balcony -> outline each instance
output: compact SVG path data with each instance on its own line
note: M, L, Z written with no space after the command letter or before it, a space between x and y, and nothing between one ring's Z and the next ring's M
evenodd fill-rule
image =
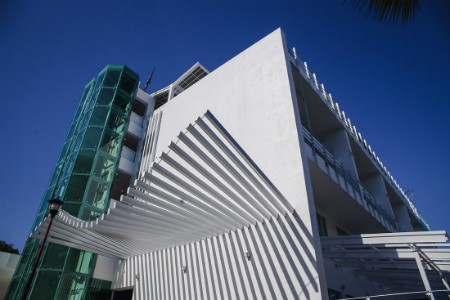
M429 226L405 193L393 177L367 142L357 130L345 113L339 106L339 104L333 100L331 93L326 92L324 84L319 82L315 73L310 71L306 62L302 61L297 55L293 47L289 52L296 67L303 77L315 91L320 98L327 106L354 140L366 154L368 158L372 161L374 165L380 172L380 173L391 186L396 193L398 197L402 200L424 228L429 228Z
M387 229L392 232L395 232L399 230L396 220L390 216L380 204L376 202L373 196L365 189L361 183L353 178L321 143L314 137L310 133L307 129L303 127L303 133L305 142L309 147L310 151L308 157L334 181L340 185L342 189L346 190L349 196L353 199L380 223ZM332 199L325 199L328 201L332 201Z
M144 135L144 131L143 127L144 119L140 116L134 112L131 112L130 117L129 126L128 124L127 132L139 138L142 138Z

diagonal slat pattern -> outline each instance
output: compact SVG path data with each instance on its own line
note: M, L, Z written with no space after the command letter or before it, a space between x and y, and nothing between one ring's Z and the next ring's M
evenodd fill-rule
M63 212L55 219L55 228L50 234L50 241L108 256L123 258L157 250L186 244L210 238L277 218L293 211L292 207L211 113L208 112L193 123L188 125L159 157L151 163L152 157L142 160L139 177L118 202L112 199L107 213L92 221L83 221ZM37 228L33 236L40 239L48 224L48 220L44 220ZM154 145L144 145L144 149L152 149L153 156L155 151ZM153 129L152 136L158 135Z

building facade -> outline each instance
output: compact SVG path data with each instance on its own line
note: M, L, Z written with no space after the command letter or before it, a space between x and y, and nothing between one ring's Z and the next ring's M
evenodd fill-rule
M19 298L34 251L48 224L45 214L46 200L58 196L65 201L64 210L56 217L31 299L40 299L44 292L48 299L319 299L416 292L419 298L426 294L434 299L445 295L449 256L446 232L432 232L378 157L316 77L288 46L283 33L278 29L212 72L197 63L178 79L164 89L148 94L137 87L139 77L125 66L109 66L87 87L30 237L8 293L7 300Z

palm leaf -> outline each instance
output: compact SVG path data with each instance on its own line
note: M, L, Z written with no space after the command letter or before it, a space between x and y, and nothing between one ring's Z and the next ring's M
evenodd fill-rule
M420 8L422 4L422 0L354 0L350 1L352 5L357 11L364 12L367 18L371 18L378 22L387 21L394 23L401 22L406 23L412 20L416 13Z

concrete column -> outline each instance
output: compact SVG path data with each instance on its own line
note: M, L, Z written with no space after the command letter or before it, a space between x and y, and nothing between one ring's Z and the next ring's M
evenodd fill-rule
M331 152L335 159L341 163L343 168L353 179L359 181L359 179L349 140L346 130L343 127L337 130L322 137L325 147Z
M400 228L400 231L414 231L414 229L411 223L407 209L403 203L397 203L399 204L393 206L394 213Z
M390 202L384 182L383 178L379 172L370 176L364 177L366 178L361 178L361 182L364 187L371 193L374 198L376 202L380 204L390 216L395 217L394 212Z

